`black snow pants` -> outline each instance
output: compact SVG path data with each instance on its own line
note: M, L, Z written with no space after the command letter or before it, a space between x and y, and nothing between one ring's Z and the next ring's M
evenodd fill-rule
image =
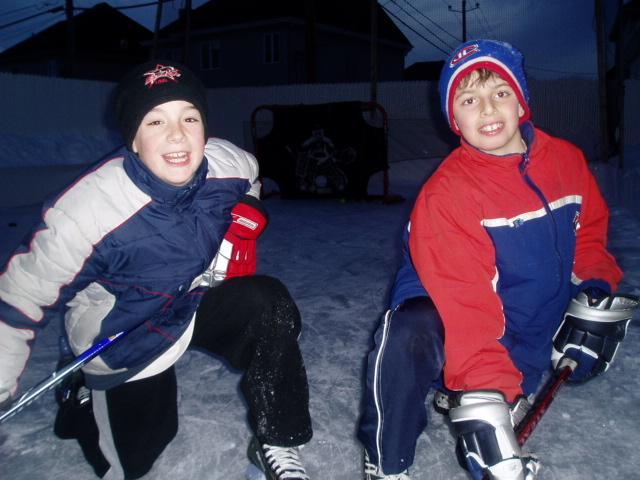
M307 377L297 340L301 329L300 313L286 288L278 279L266 276L231 278L205 293L197 313L191 346L224 358L234 368L242 371L241 389L248 406L249 422L255 436L263 443L281 446L296 446L308 442L312 435ZM88 407L60 409L56 422L56 434L62 438L77 438L85 456L99 477L133 479L144 476L176 434L178 426L176 370L172 367L157 375L123 384L106 391L92 391L93 402ZM219 416L224 412L211 412Z

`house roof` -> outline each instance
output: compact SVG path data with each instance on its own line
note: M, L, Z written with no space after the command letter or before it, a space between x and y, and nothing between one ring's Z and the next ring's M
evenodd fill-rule
M89 54L100 57L112 53L121 55L126 52L132 53L140 48L139 42L153 38L149 30L105 3L101 3L74 16L73 21L75 32L75 46L76 54ZM67 23L65 19L13 46L0 53L0 59L4 60L58 56L67 54Z
M416 62L404 69L404 80L426 80L437 81L439 78L445 62L441 60L442 61L428 61Z
M212 0L195 9L191 13L190 26L191 30L204 30L212 28L228 28L232 26L285 18L295 18L306 20L308 2L301 0ZM370 36L371 27L370 20L371 0L311 0L314 7L316 24L330 26ZM377 4L378 38L398 43L410 49L413 45L388 16L381 7ZM179 19L168 25L162 30L163 34L181 33L185 30L186 20L182 14Z

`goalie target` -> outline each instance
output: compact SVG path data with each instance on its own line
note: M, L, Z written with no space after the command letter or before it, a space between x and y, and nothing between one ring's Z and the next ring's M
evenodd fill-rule
M254 151L259 164L261 177L271 179L276 182L283 197L332 197L365 198L370 177L380 171L384 172L384 193L387 194L388 146L388 131L387 116L382 106L374 102L360 102L354 101L307 105L265 105L257 107L252 114L251 123ZM269 133L261 134L270 125ZM263 121L264 116L271 121Z

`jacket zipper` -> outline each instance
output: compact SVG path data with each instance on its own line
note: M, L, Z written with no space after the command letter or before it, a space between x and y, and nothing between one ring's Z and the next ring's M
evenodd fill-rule
M519 169L525 183L531 188L538 198L542 201L544 208L551 223L552 236L553 238L554 253L558 263L560 276L558 280L556 291L560 291L561 285L560 279L564 277L564 270L562 258L558 245L558 225L547 200L544 194L527 173L527 170L530 163L530 159L528 153L526 152L522 154L522 161L519 165Z

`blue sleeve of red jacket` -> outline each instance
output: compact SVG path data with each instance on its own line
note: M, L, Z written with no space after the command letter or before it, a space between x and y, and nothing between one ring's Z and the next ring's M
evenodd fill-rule
M389 308L393 309L407 300L411 298L429 296L427 292L422 284L413 264L409 250L409 246L410 222L408 222L403 231L401 263L396 273L390 295Z
M595 179L588 167L584 157L581 153L577 167L582 180L582 205L577 232L575 259L572 278L575 294L587 287L596 286L610 293L615 291L623 276L623 272L607 249L609 218L609 210Z

